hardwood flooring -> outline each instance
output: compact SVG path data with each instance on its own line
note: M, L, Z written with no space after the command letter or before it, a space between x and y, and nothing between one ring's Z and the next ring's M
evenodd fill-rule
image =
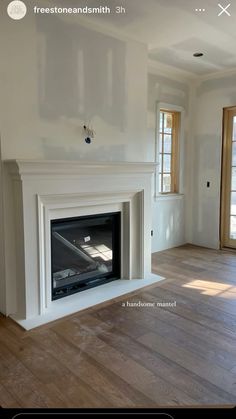
M153 254L153 271L167 278L156 285L39 328L29 332L25 332L9 319L0 316L0 405L4 407L97 407L128 407L191 406L208 405L231 406L236 404L236 254L200 248L192 246L184 246ZM142 302L142 307L129 307L127 303ZM156 303L166 303L164 307L156 306Z

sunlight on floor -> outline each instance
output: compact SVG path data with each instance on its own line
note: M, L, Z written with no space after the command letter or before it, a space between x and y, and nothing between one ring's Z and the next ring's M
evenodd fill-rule
M201 280L194 280L186 284L182 285L182 287L189 288L201 291L201 294L212 296L219 296L223 298L230 299L235 299L236 297L236 287L231 285L216 282Z

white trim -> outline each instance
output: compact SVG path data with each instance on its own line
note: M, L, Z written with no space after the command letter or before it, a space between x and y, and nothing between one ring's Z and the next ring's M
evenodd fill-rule
M164 201L175 200L179 200L184 198L184 194L172 193L170 194L158 194L154 196L156 197L154 197L156 201Z
M126 231L130 230L132 223L130 218L133 216L133 211L130 210L135 195L139 192L142 196L140 203L141 207L138 213L139 218L138 223L141 227L143 224L143 191L127 191L122 193L118 192L113 192L109 194L80 194L48 195L44 196L37 195L38 204L39 234L39 239L38 243L39 249L40 274L39 281L39 293L40 307L39 314L42 315L50 307L56 303L52 301L51 290L51 257L50 234L50 226L51 220L77 216L96 214L101 213L101 214L120 211L121 215L123 228ZM124 279L123 271L124 271L124 258L126 258L128 264L125 269L128 274L127 279L132 279L132 263L131 259L132 253L131 248L131 241L123 241L121 260L121 278ZM144 277L144 266L143 255L140 253L141 257L140 266L140 277ZM140 230L140 252L142 252L143 248L144 232ZM128 206L129 217L124 220L124 205Z
M190 83L197 78L196 74L165 64L156 61L149 58L148 61L148 73L152 74L156 74L162 76L167 77L174 80L191 84Z
M226 77L228 77L232 75L236 75L236 68L231 68L233 69L229 69L216 72L205 75L199 76L195 79L199 82L202 82L210 80L215 79Z
M130 191L114 191L111 193L85 193L57 195L38 195L39 225L42 232L39 236L40 274L40 280L39 293L40 307L39 316L45 316L45 320L49 316L53 315L53 318L59 318L64 311L64 301L52 301L51 290L51 257L50 234L50 224L51 220L88 214L101 214L120 211L122 224L122 237L124 237L124 233L128 231L129 240L124 240L121 250L121 280L126 279L133 280L133 275L136 278L145 278L145 264L143 252L145 243L143 226L145 222L144 217L144 208L143 204L144 196L144 191L139 189ZM77 307L69 302L75 302L75 297L70 295L67 299L70 309L76 310L80 307L79 302L81 296L77 296ZM141 227L138 240L134 229L135 222ZM132 244L134 240L138 243L137 254L133 254L134 247ZM137 270L138 260L140 261L140 268ZM87 301L88 307L93 304ZM95 302L97 303L101 302L99 298ZM25 321L23 320L22 324L24 328ZM42 321L38 318L35 322ZM101 290L98 294L100 296Z
M164 102L159 102L158 100L157 104L159 105L159 109L163 109L176 112L185 112L185 109L181 106L168 103Z
M65 175L69 176L86 175L104 175L112 173L115 174L151 174L155 171L154 163L150 162L95 162L83 161L37 160L31 160L18 159L14 160L5 160L4 163L8 164L9 173L14 176L14 175L18 178L37 176L42 176L43 178L54 175L58 177L64 178Z
M167 77L174 80L187 83L191 85L191 83L196 83L219 78L228 77L232 75L236 74L236 68L232 68L224 70L215 71L211 73L200 75L180 69L176 67L165 64L149 58L148 61L148 73L152 74L156 74Z

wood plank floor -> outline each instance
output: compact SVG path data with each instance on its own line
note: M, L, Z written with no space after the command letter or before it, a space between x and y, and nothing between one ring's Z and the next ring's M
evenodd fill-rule
M153 255L153 271L165 277L164 281L143 290L39 328L29 332L25 332L9 319L0 318L0 405L4 407L129 407L141 407L219 405L230 406L236 404L236 254L210 250L192 246L183 246ZM141 303L145 306L129 307L127 303ZM164 307L156 306L156 303L167 303Z

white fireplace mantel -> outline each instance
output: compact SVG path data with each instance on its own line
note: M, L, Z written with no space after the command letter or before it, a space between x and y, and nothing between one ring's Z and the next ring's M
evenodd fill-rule
M68 175L85 175L108 174L147 174L152 175L154 172L156 164L155 163L147 162L142 163L136 162L95 162L77 161L43 160L29 160L19 159L17 160L6 160L5 163L8 167L9 173L22 176L41 176L39 175L47 176L51 176L55 175L59 176Z
M4 162L5 185L4 189L5 245L5 263L6 313L25 328L29 329L126 293L158 281L160 277L151 274L151 185L155 164L151 163L84 162L72 161L8 160ZM51 300L51 281L50 226L51 220L76 216L111 212L120 211L122 219L121 279L55 301Z

